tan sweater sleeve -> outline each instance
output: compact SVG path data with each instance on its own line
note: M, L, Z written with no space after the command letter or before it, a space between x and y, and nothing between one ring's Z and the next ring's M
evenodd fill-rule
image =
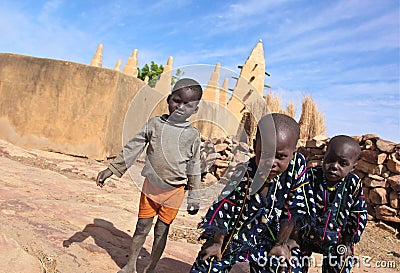
M198 135L195 139L192 146L193 152L193 156L191 160L189 161L187 169L188 187L189 192L188 193L188 203L191 204L196 203L200 203L200 195L199 191L201 182L201 178L200 157L200 143L201 145L200 135Z
M149 132L148 128L149 124L146 124L133 138L129 140L122 150L116 157L109 165L108 167L113 173L115 175L120 178L135 162L144 150L148 142L149 136Z

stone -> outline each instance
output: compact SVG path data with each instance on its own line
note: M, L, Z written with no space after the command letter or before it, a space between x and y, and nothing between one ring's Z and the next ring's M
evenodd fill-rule
M377 165L370 163L362 159L361 158L358 162L357 167L356 165L356 170L359 170L365 173L371 174L375 174L379 173L379 170Z
M201 156L201 168L202 172L205 172L210 171L211 167L215 165L214 164L215 160L221 157L222 156L218 153L212 153L206 154L208 153L203 153Z
M376 218L378 219L393 222L400 223L400 217L398 216L397 215L397 210L388 206L385 205L375 206Z
M366 187L363 186L363 191L365 199L366 202L369 203L370 203L369 194L370 188Z
M303 146L301 146L297 149L297 153L298 152L302 154L307 158L310 154L307 148Z
M220 144L216 144L214 147L214 148L216 152L220 152L224 151L228 148L228 144L224 143L218 143Z
M234 147L234 150L237 150L245 152L249 152L249 145L247 143L243 142L239 142L237 146Z
M360 158L370 163L374 164L378 164L378 158L379 152L375 150L362 150L360 154Z
M312 160L308 161L307 159L307 168L311 168L315 167L322 166L322 164L321 160Z
M399 207L399 194L395 191L391 191L389 195L389 202L391 207L394 208L398 209Z
M371 203L376 204L382 205L383 204L387 204L388 202L386 189L381 187L377 187L370 190L369 194L369 198L371 202Z
M311 154L314 155L323 155L324 153L324 151L322 149L318 148L311 148L310 151Z
M316 140L310 139L311 140L307 140L306 143L306 147L312 148L316 148L318 146L316 145L317 141Z
M383 180L378 180L372 179L368 177L363 180L363 184L367 187L372 188L378 188L376 187L386 188L386 184L388 184Z
M233 144L233 140L231 139L233 138L228 137L224 138L223 144L224 143L225 143L229 145L230 146L234 145Z
M379 136L378 136L374 134L366 134L362 135L362 140L364 141L371 140L375 140L379 139Z
M392 153L389 157L388 161L387 162L387 168L392 172L396 174L400 174L400 160L397 159L396 154L397 153Z
M395 146L397 145L393 142L381 139L378 139L376 142L376 146L380 151L388 153L391 153L395 151Z
M393 227L381 221L379 221L376 225L376 226L388 231L394 234L396 234L397 231L396 228Z
M202 184L203 185L208 185L206 186L212 185L218 182L217 176L216 178L213 174L209 173L205 173L207 174L203 177Z
M375 214L368 213L367 217L367 221L374 221L375 219L375 215L374 217Z
M354 139L359 143L361 143L363 139L363 137L361 136L352 136L353 140Z
M373 174L377 174L381 176L383 176L384 173L388 171L387 167L385 165L381 164L380 165L379 164L375 170L373 170Z
M218 143L219 139L220 138L214 137L213 138L212 136L211 141L214 145Z
M217 168L217 171L216 169L215 174L216 178L220 180L222 178L223 178L226 173L226 172L228 168Z
M372 220L375 220L376 218L375 205L371 203L370 202L367 206L367 211L369 216L370 214L372 217ZM370 220L371 220L371 219L367 218Z
M380 153L378 156L377 163L379 164L383 164L387 158L387 154L385 153Z
M382 177L387 178L390 176L391 172L390 171L386 171L382 173Z
M376 147L374 143L373 144L372 140L368 139L365 141L364 147L365 145L365 149L369 149L374 150Z
M250 158L251 157L247 154L240 151L237 151L234 156L234 161L237 162L247 162Z
M361 180L365 179L366 175L365 173L355 170L356 171L351 172L355 174L360 178L358 179L362 179Z
M384 180L384 178L378 175L372 174L368 174L368 177L375 180L382 181Z
M229 165L230 161L220 160L222 159L216 159L214 163L214 165L218 167L219 168L227 168Z
M219 137L221 138L217 138L215 145L216 144L224 143L225 139L225 137Z
M398 192L400 192L400 175L394 175L387 178L387 183L391 185L389 186L394 190Z

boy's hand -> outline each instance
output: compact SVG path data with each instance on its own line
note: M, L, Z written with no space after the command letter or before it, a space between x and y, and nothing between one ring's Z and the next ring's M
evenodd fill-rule
M270 256L284 257L287 260L289 260L291 256L289 248L287 244L283 244L281 245L274 245L271 250L268 254Z
M295 248L299 248L300 247L298 243L293 239L289 239L287 243L287 245L290 251L291 250Z
M211 244L207 244L207 243L203 246L199 254L199 257L200 255L202 261L204 261L208 259L210 257L214 257L219 261L221 261L222 257L222 255L221 250L222 246L220 243L212 242Z
M199 210L200 206L200 204L196 203L191 204L189 203L188 202L187 209L188 214L193 215L197 214Z
M96 184L102 188L104 185L106 179L110 177L113 174L112 171L108 168L98 173L96 180Z

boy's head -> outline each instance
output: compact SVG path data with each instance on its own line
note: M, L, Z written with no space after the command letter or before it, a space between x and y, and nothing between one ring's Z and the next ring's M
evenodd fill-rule
M332 138L328 144L326 153L325 153L322 166L324 174L327 180L332 182L340 180L347 176L350 172L354 170L355 166L357 165L357 161L361 151L360 147L357 141L350 137L345 135L339 135Z
M198 105L201 99L203 93L202 88L198 82L192 79L186 78L177 81L174 86L171 93L167 98L168 107L170 116L169 119L173 121L182 122L187 120L190 116L198 111Z
M299 138L300 128L297 122L292 118L284 114L274 113L263 116L259 121L256 136L255 148L256 162L259 170L266 174L269 170L268 178L273 178L286 170L296 151L296 145Z

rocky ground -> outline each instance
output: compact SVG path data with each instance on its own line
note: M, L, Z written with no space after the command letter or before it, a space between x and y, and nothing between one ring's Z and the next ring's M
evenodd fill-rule
M126 263L130 237L133 232L136 221L138 201L140 192L136 184L143 180L140 176L141 164L133 166L131 170L132 180L128 174L121 179L111 178L104 189L96 187L94 179L99 171L106 167L106 163L56 153L23 149L0 140L0 257L0 272L8 273L65 272L116 272ZM354 268L353 272L400 272L400 241L398 233L393 226L382 223L377 223L370 221L360 243L356 247L356 252L359 257L371 257L369 265L361 261L361 267ZM188 272L191 265L200 247L196 226L206 209L202 209L196 216L188 215L184 210L180 211L171 228L170 238L164 255L158 267L160 273ZM140 273L146 264L151 246L152 238L150 235L141 252L138 269ZM248 272L247 266L243 264L234 268L233 273ZM310 272L321 272L321 267L313 267Z

